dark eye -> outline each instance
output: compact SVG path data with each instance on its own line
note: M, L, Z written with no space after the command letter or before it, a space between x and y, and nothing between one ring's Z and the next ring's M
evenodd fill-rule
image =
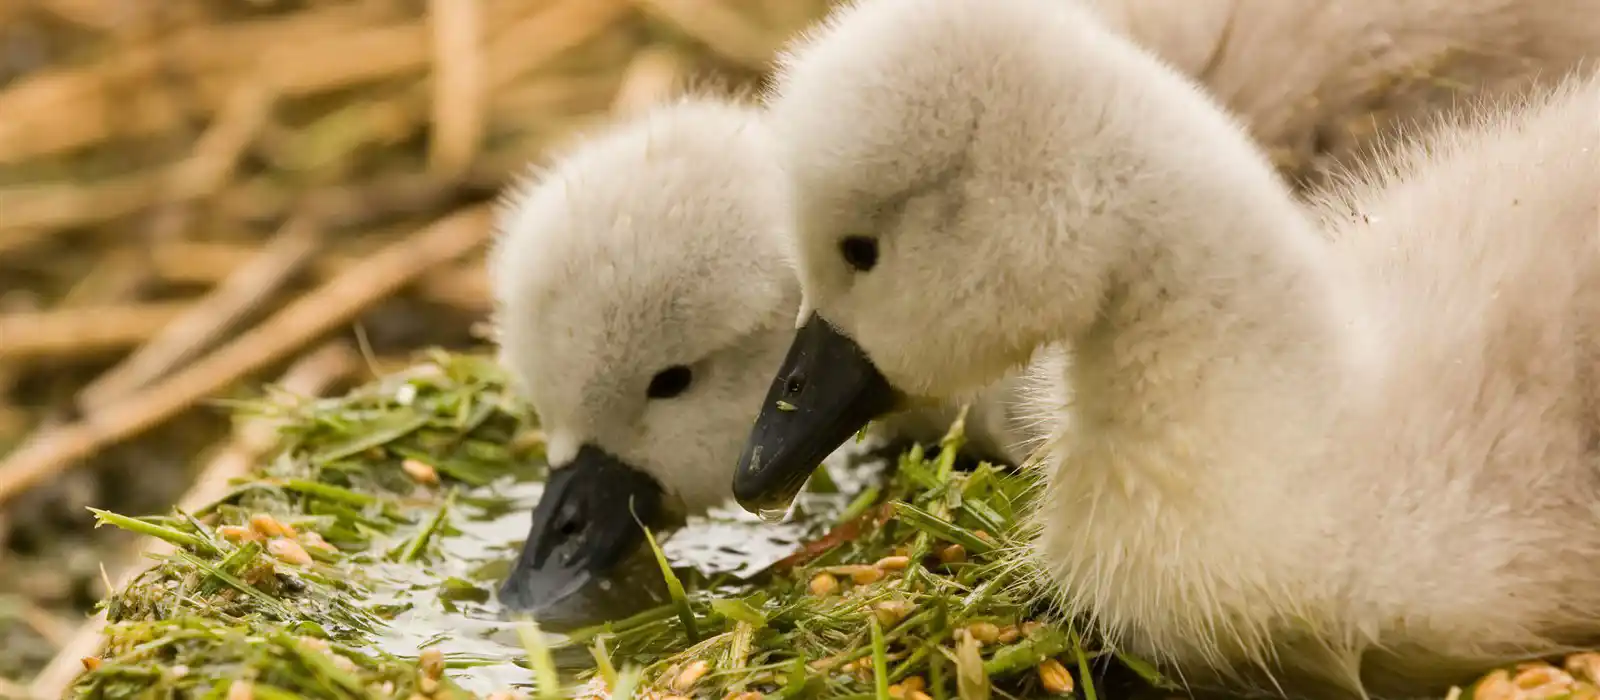
M672 398L684 392L689 386L693 377L689 367L681 365L674 365L657 373L652 379L647 390L648 397L652 399L663 399Z
M862 272L870 271L876 264L878 256L878 247L876 239L864 236L850 236L841 240L839 244L840 251L846 262L855 269Z

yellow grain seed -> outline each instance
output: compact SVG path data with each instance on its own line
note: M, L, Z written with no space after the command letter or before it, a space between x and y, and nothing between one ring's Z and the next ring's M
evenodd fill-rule
M1483 677L1472 691L1475 700L1516 700L1521 696L1521 692L1511 681L1509 672L1504 669L1498 669Z
M688 693L694 686L710 669L708 663L703 660L695 660L683 669L673 680L671 684L672 689L680 693Z
M851 580L858 585L863 585L872 583L882 579L885 575L882 569L869 566L862 566L850 573Z
M320 534L314 531L301 532L300 540L303 545L320 549L325 551L334 552L338 551L336 547L327 542Z
M418 688L424 695L432 696L438 689L440 682L436 679L424 676L418 680Z
M926 689L926 683L922 677L913 675L904 679L901 684L909 691L919 691Z
M429 648L421 651L418 658L418 668L424 676L437 679L442 676L445 663L441 649L436 648Z
M224 526L217 528L217 533L225 539L231 542L238 543L246 541L254 541L259 542L264 540L262 535L247 527L235 526Z
M907 690L906 700L933 700L933 698L922 690Z
M1044 624L1036 621L1029 620L1024 622L1020 625L1020 631L1023 636L1032 636L1044 628Z
M897 555L884 557L875 562L874 566L883 570L904 570L909 564L909 557Z
M896 599L877 602L873 607L874 614L885 628L891 627L909 615L914 608L913 604L908 601Z
M1001 628L997 637L997 642L1003 644L1010 644L1016 641L1021 635L1019 628L1015 625L1008 625Z
M266 537L287 537L292 538L297 537L297 533L292 527L269 514L263 513L256 513L250 517L250 527L258 533Z
M966 560L966 550L961 544L952 544L939 550L939 558L942 563L949 564L963 562Z
M1600 653L1592 652L1583 652L1568 656L1565 662L1565 668L1570 674L1592 683L1600 683Z
M755 691L746 691L735 693L731 691L723 700L760 700L764 697L763 694Z
M102 658L89 656L91 657L82 657L80 661L84 668L89 671L97 670L102 664Z
M1074 688L1074 681L1070 673L1061 663L1054 659L1047 659L1035 669L1043 687L1052 694L1059 695L1064 695L1072 693Z
M824 597L830 595L838 590L839 584L836 578L828 573L824 572L818 574L812 578L809 584L809 589L812 594L820 597Z
M887 688L888 697L899 700L904 698L907 691L901 684L890 684Z
M1521 692L1521 697L1530 700L1569 694L1576 682L1572 676L1561 670L1547 664L1527 664L1521 667L1511 681Z
M983 644L991 644L997 640L1000 632L999 627L990 622L982 621L972 623L966 627L968 632L974 639Z
M233 681L230 685L227 695L227 700L253 700L253 683L241 679Z
M307 551L296 541L282 537L278 537L271 540L268 544L268 550L270 554L281 561L291 564L303 566L311 564L313 560Z
M437 470L433 466L415 459L408 458L403 461L401 465L402 470L415 481L428 486L437 485L440 481Z
M985 542L991 544L996 544L995 538L984 530L975 530L973 534Z
M331 651L331 645L325 640L320 638L308 636L299 636L296 640L299 645L308 649L323 653L327 653Z

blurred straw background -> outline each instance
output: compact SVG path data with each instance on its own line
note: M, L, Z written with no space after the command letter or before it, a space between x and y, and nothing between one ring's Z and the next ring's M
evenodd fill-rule
M175 501L204 501L265 449L270 434L260 422L229 426L218 402L259 393L265 381L308 393L330 392L407 362L418 348L479 346L489 301L481 267L490 224L486 205L509 179L596 120L659 100L686 83L709 79L734 87L759 85L774 48L826 11L826 0L0 0L0 649L0 696L18 696L54 656L59 667L95 628L85 613L138 559L134 541L92 528L86 505L133 513L160 512Z

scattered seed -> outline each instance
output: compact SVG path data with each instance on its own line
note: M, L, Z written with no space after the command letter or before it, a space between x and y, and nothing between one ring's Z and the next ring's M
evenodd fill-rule
M252 683L241 679L233 681L230 685L227 695L227 700L253 700L254 695Z
M338 552L337 548L328 542L318 533L314 531L301 532L300 540L303 545L312 547L331 552Z
M418 668L425 677L437 679L442 676L444 668L444 660L442 651L436 647L422 650L418 659Z
M671 686L674 691L681 693L688 693L694 686L709 670L709 664L703 660L695 660L687 666L673 679Z
M764 697L761 693L753 691L744 691L746 692L730 693L723 700L760 700Z
M913 675L904 679L901 683L908 691L918 691L923 690L927 687L924 679L920 676Z
M1584 652L1570 655L1565 662L1565 667L1568 673L1591 683L1600 683L1600 653L1592 652Z
M982 644L989 644L993 643L998 639L1000 631L997 625L993 623L984 621L972 623L966 627L969 634L976 640Z
M840 565L826 568L824 571L835 576L849 576L854 583L863 585L875 582L882 579L885 572L875 566L865 565Z
M169 671L170 675L175 678L181 678L185 677L189 674L190 670L188 666L179 664L172 667Z
M1016 641L1021 635L1019 628L1015 625L1008 625L1000 629L997 638L997 642L1003 644L1010 644Z
M891 627L909 615L914 608L913 604L904 600L896 599L881 601L874 605L873 612L885 629Z
M896 555L884 557L875 562L874 566L884 571L895 570L904 570L909 564L909 556Z
M437 679L424 676L418 680L418 689L425 695L432 696L438 689L439 683Z
M1033 635L1044 628L1044 624L1036 621L1029 620L1023 622L1020 626L1020 632L1025 637Z
M1059 695L1064 695L1072 693L1075 686L1074 681L1069 671L1061 663L1054 659L1047 659L1035 669L1043 687L1052 694Z
M311 564L313 560L307 551L296 541L277 536L268 543L268 552L281 561L291 564L303 566Z
M264 537L286 537L293 538L297 536L296 531L289 525L280 521L269 514L263 513L255 513L250 519L250 527Z
M818 574L812 578L809 584L809 589L812 594L820 597L824 597L830 595L838 590L839 584L836 578L830 574L824 572Z
M238 543L245 541L255 541L260 542L264 539L260 534L246 527L234 526L224 526L217 528L217 533L225 539L231 542Z
M85 669L89 671L94 671L101 667L102 663L102 658L90 656L88 657L82 657L81 662Z
M889 697L899 700L903 700L905 698L907 691L902 684L891 684L887 686L887 692Z
M952 544L943 548L939 552L939 558L942 563L949 564L962 562L966 560L966 550L961 544Z
M932 700L934 699L922 690L907 690L906 700Z
M433 466L415 459L408 458L403 461L401 465L402 470L415 481L421 484L432 486L440 483L440 479L437 471Z
M1576 684L1575 678L1565 672L1550 665L1541 663L1523 665L1512 679L1512 684L1520 690L1521 697L1530 700L1568 695Z
M997 540L991 535L987 531L979 529L974 531L973 534L985 542L991 544L997 544Z
M1517 700L1523 694L1511 681L1509 672L1504 669L1498 669L1480 679L1472 691L1472 696L1477 700Z

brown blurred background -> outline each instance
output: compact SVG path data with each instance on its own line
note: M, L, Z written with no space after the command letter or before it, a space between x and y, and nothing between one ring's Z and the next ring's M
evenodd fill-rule
M267 383L325 395L410 361L422 347L482 348L489 301L481 261L489 230L486 206L511 179L587 126L705 81L735 89L757 85L776 46L827 10L823 0L0 0L0 650L0 696L17 695L53 656L69 654L91 607L139 558L138 543L112 529L93 530L89 506L140 515L207 499L270 446L270 432L254 422L230 423L227 400L261 396Z

